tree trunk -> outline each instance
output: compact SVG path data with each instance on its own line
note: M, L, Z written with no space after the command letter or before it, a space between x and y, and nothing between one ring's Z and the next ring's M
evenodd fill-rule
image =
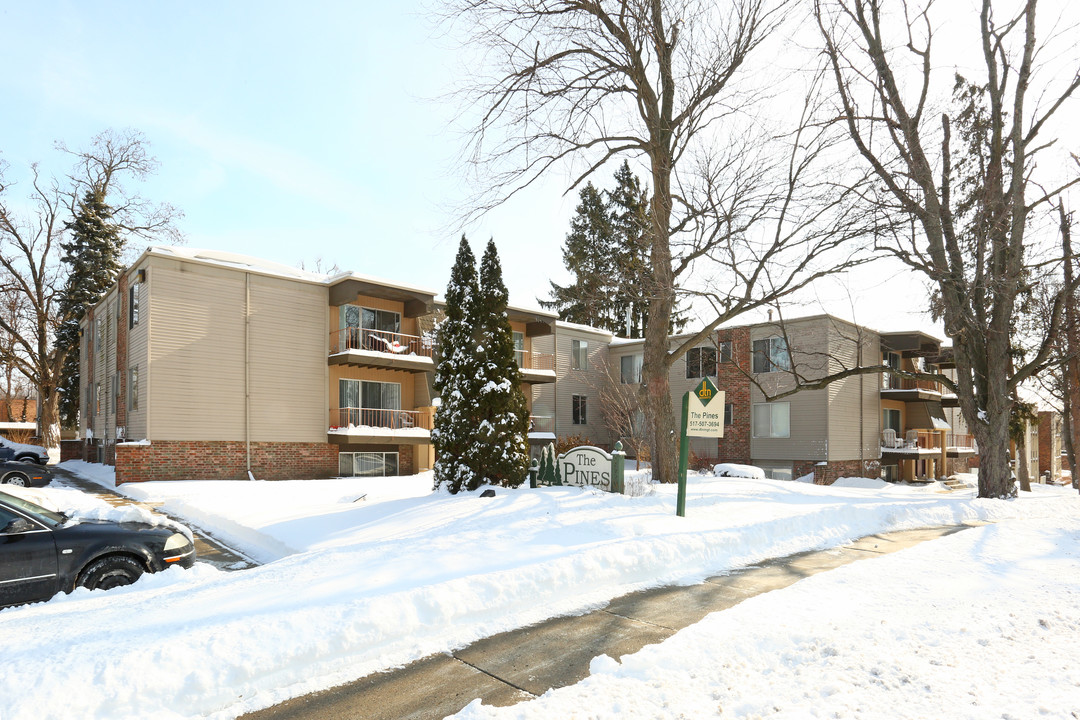
M1029 443L1030 437L1026 422L1025 420L1023 434L1016 444L1015 473L1021 491L1027 492L1031 492L1030 471L1030 450Z
M41 388L39 411L39 426L38 430L42 445L47 449L58 449L60 445L59 420L59 396L55 387L46 386Z
M1015 492L1009 465L1009 417L1007 413L986 413L986 422L977 422L972 428L979 446L979 480L978 497L983 498L1001 498L1014 496Z

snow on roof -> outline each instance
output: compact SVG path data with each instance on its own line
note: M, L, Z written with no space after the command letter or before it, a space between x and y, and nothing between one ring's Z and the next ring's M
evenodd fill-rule
M396 288L428 295L435 296L437 291L424 287L411 285L401 282L388 280L377 277L359 273L352 271L345 271L334 275L326 277L324 283L332 285L349 279Z
M609 337L613 337L613 335L610 331L582 324L573 323L557 319L556 324L557 329L573 330L587 332L604 335Z
M325 284L328 280L327 275L303 270L264 259L223 251L176 246L152 246L147 249L148 254L202 262L296 280Z

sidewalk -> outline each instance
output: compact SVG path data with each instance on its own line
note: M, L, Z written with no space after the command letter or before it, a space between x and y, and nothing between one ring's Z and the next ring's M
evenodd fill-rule
M64 468L53 466L49 466L55 478L59 478L63 484L70 486L97 497L114 506L139 505L151 511L171 518L189 527L194 535L197 561L207 563L226 571L240 570L255 567L258 563L223 544L186 520L171 516L157 505L138 502L96 483L87 480Z
M616 598L603 609L578 616L558 617L532 626L486 638L450 654L430 656L399 669L373 675L333 689L295 699L242 717L251 720L430 720L454 714L477 697L490 705L507 706L545 693L548 689L573 685L588 676L591 659L603 654L617 659L670 636L715 611L727 609L750 597L786 587L803 578L850 563L886 554L963 530L966 526L949 526L872 535L835 549L797 554L705 580L699 585L661 587Z

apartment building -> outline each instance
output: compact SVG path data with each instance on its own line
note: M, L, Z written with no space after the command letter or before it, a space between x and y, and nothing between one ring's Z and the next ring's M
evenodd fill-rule
M82 409L78 457L115 464L118 482L158 479L268 479L411 474L431 468L436 458L429 438L437 403L432 391L435 328L441 313L435 291L349 272L326 276L234 254L174 247L150 247L126 272L84 319L81 352ZM885 375L853 375L819 388L782 396L799 378L802 385L859 365L880 364L900 370L947 370L950 360L937 339L923 333L879 333L824 314L818 316L720 329L672 364L669 379L673 407L680 408L682 394L708 376L726 393L724 438L693 438L691 451L703 464L714 460L758 465L775 479L794 479L812 474L818 483L846 475L879 475L891 480L937 477L965 466L975 450L952 399L934 383ZM559 437L574 436L604 447L645 435L643 413L627 404L612 414L612 402L633 401L641 380L643 341L614 337L606 331L556 320L555 314L513 306L507 310L530 415L529 440L536 450ZM688 336L672 337L673 348Z
M703 463L718 461L757 465L771 478L788 480L813 475L816 482L828 483L841 476L881 476L891 481L931 478L966 469L975 452L974 441L966 431L955 402L936 382L908 380L892 374L856 374L821 387L779 397L799 383L804 386L854 367L883 364L901 370L934 372L950 366L939 340L923 333L879 333L827 315L721 329L671 365L669 379L673 405L678 411L682 395L708 376L725 392L725 431L722 439L691 438L691 452ZM632 391L640 383L644 341L615 338L601 330L560 322L548 347L556 354L557 379L553 387L542 390L534 405L554 415L556 436L581 435L597 445L608 446L625 437L625 429L604 422L611 385L621 385ZM688 334L671 338L672 349L685 341Z
M436 401L432 396L435 323L439 314L435 291L350 272L326 276L234 254L174 247L153 247L145 251L87 315L82 327L80 445L67 454L116 465L117 482L186 478L234 479L252 476L261 479L410 474L431 468L434 458L430 437ZM553 334L555 315L511 307L508 312L527 399L531 402L533 386L555 382L554 356L533 350L533 338Z

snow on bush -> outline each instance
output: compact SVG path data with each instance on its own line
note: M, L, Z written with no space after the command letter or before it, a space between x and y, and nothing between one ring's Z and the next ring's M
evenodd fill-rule
M766 479L765 471L759 467L732 463L721 463L714 466L713 470L713 474L718 477L728 477Z

